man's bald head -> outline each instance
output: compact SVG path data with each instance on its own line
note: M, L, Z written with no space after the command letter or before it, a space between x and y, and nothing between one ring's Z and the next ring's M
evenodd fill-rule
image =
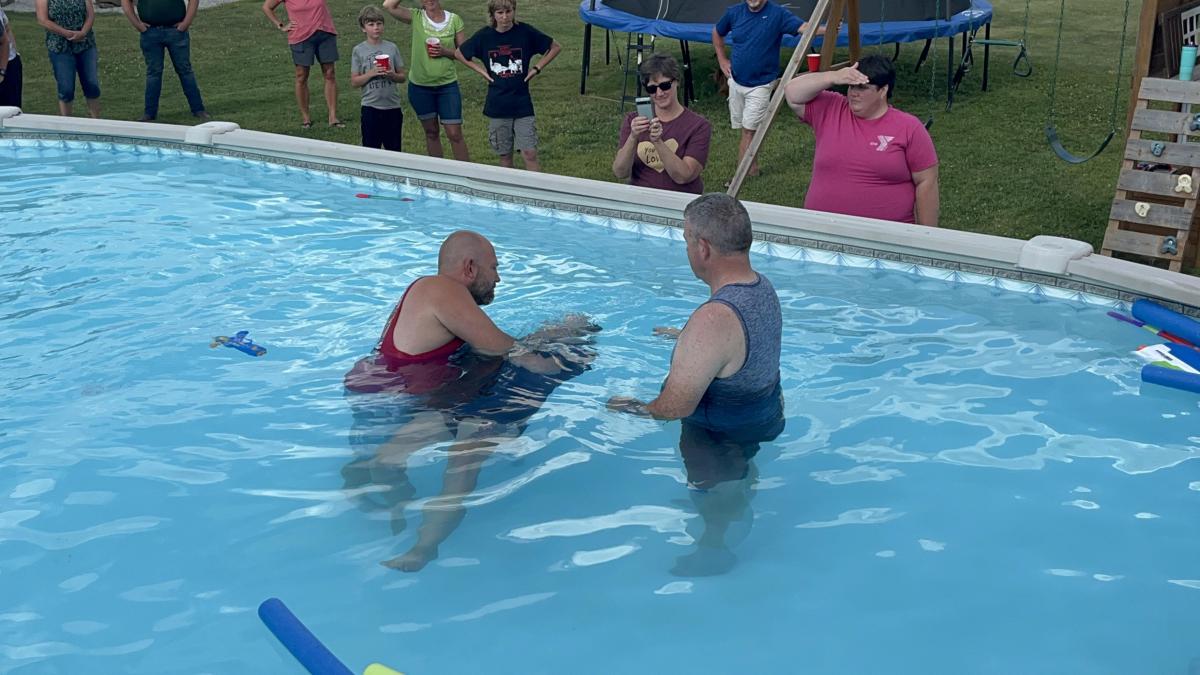
M466 285L472 296L479 305L489 304L494 297L494 289L500 279L495 251L491 243L483 236L474 232L461 230L453 233L443 242L439 251L438 268L439 275L453 278Z
M493 246L484 236L471 231L461 230L453 233L446 238L440 247L438 261L438 271L442 274L456 274L467 261L474 261L479 265L495 255Z

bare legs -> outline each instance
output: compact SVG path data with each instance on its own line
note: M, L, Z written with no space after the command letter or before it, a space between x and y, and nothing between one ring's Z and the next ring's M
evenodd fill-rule
M738 161L739 166L751 143L756 131L751 129L742 129L739 144ZM753 160L747 175L751 176L755 176L759 175L760 171L757 161L757 154Z
M295 68L295 97L302 119L302 124L307 127L311 125L311 121L309 103L309 93L308 80L310 67L297 65Z
M519 150L524 160L524 169L531 171L540 172L541 168L536 149ZM512 154L499 156L499 162L501 166L509 168L515 168Z
M333 125L340 123L339 119L336 112L337 102L337 88L335 67L335 63L322 63L321 68L324 80L324 97L327 105L328 117L328 124ZM307 111L307 102L305 106L305 111Z
M100 118L101 107L99 98L85 99L89 117L96 119ZM58 104L60 116L71 116L73 112L73 102L66 102L59 100Z

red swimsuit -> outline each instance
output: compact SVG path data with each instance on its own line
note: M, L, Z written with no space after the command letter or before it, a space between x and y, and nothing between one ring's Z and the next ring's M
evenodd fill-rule
M379 351L385 365L392 369L400 366L438 362L444 362L463 345L464 341L456 337L440 347L423 353L414 355L401 351L395 347L393 334L405 299L415 284L428 277L421 277L410 285L395 308L385 328L379 344Z
M414 285L421 281L423 277L410 284L389 318L375 353L358 361L345 377L344 382L346 388L354 392L371 393L385 391L410 393L415 394L429 392L461 376L461 369L450 364L450 357L464 345L464 341L456 337L445 344L432 350L414 355L395 348L393 335L405 298Z

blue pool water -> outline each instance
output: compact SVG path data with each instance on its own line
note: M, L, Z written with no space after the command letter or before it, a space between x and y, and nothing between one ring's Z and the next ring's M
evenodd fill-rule
M746 480L708 494L688 492L677 447L679 427L605 412L610 394L651 396L666 373L671 344L649 335L656 324L680 325L707 292L690 274L681 242L543 214L421 194L413 203L354 199L364 186L326 176L220 158L0 143L0 673L298 673L299 668L263 627L254 610L267 596L281 597L355 673L374 660L410 673L886 672L891 673L1187 673L1200 651L1200 408L1194 395L1140 388L1133 348L1150 338L1091 306L906 274L755 256L755 266L774 280L784 305L786 430L758 454ZM557 388L520 438L503 442L486 461L464 520L425 569L409 574L379 565L412 546L426 501L441 491L446 444L434 444L409 459L405 485L351 481L347 467L373 450L354 443L352 400L343 395L341 375L373 346L388 312L409 281L431 271L439 240L463 226L478 229L497 243L503 280L489 314L515 334L569 311L588 312L602 325L594 368ZM261 359L208 343L240 329L269 350ZM729 525L720 557L696 545L707 526ZM737 562L725 573L691 577L707 568L733 554Z

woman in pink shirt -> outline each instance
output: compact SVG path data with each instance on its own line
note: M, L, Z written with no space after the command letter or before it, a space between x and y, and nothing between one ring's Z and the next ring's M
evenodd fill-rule
M808 209L937 227L939 214L938 161L931 138L919 119L888 105L895 82L895 70L890 60L880 55L870 55L850 67L833 71L807 73L790 81L786 89L787 101L800 119L813 128L815 139L813 171L804 206ZM825 90L839 85L848 87L847 95Z
M324 80L324 96L327 106L329 127L345 128L345 124L341 122L336 113L337 91L335 64L338 58L335 27L326 0L264 0L262 11L280 31L285 32L290 46L295 67L295 95L302 119L302 128L309 129L312 125L309 108L309 95L308 78L313 62L319 62ZM285 4L288 18L286 22L279 22L274 10L281 4Z

